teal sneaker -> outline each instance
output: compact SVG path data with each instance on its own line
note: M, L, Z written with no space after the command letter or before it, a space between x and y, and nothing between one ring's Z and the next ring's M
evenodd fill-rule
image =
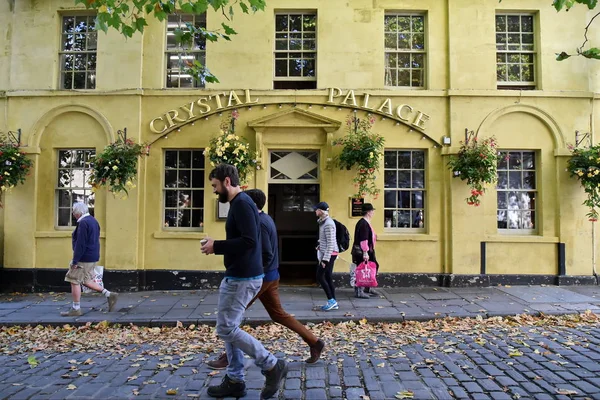
M335 310L339 309L339 307L337 301L334 299L330 299L325 305L321 307L321 310L326 311Z

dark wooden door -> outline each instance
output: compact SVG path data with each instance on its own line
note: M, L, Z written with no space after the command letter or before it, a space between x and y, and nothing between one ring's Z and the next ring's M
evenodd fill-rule
M316 264L316 246L318 238L318 225L313 206L319 202L319 184L270 184L268 190L268 212L275 221L277 228L279 240L279 262L281 279L283 283L303 284L311 284L315 282Z

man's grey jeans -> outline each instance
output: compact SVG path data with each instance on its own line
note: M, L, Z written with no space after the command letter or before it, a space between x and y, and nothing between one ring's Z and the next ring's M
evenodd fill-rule
M277 358L267 351L259 341L239 327L248 304L258 293L262 285L262 278L249 280L235 280L226 277L222 280L219 290L219 295L216 334L224 341L229 362L227 369L227 374L233 381L244 381L243 353L249 354L255 361L256 365L264 371L272 369L277 362Z

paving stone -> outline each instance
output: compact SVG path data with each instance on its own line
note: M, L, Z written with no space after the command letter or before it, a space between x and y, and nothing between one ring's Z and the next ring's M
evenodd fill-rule
M348 388L346 391L346 398L349 400L360 400L364 397L361 396L365 396L365 392L363 388Z
M289 379L289 378L285 380L285 389L294 390L302 389L301 388L301 383L302 383L300 379L295 379L297 378Z
M483 391L482 387L477 384L478 383L472 382L464 382L463 384L467 392L472 394L475 393L482 393Z
M307 389L305 393L305 399L308 400L322 400L327 398L326 391L323 389ZM296 397L296 399L301 398L302 394L303 393L300 393L300 397Z
M329 393L329 396L332 398L340 398L343 396L343 392L341 387L339 386L330 386L328 389Z
M600 388L585 381L573 380L568 381L573 385L579 388L583 393L588 394L593 394L598 393L600 392Z
M300 390L284 390L283 395L285 399L294 400L301 399L303 396L303 392ZM318 398L314 397L313 398L314 400L318 400Z
M350 387L361 387L363 386L361 382L360 377L356 376L345 376L343 379L344 385Z
M315 379L311 379L306 381L306 387L307 389L318 388L324 388L326 387L325 382L324 380Z

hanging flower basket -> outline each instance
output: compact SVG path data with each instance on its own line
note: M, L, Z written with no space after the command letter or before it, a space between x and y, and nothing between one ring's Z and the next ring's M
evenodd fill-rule
M94 192L101 187L107 186L109 191L114 195L118 195L123 199L128 196L128 190L135 188L136 186L138 160L141 156L148 155L149 151L149 146L135 143L133 140L119 137L117 141L108 145L100 154L96 155L91 167L91 174L88 180Z
M205 156L208 156L211 166L214 167L222 163L230 164L237 168L242 188L246 188L247 180L251 171L257 167L256 153L250 149L249 143L243 138L235 134L235 122L239 116L238 110L233 110L229 117L225 117L221 124L219 134L210 140L209 145L204 152Z
M461 142L461 146L458 154L450 157L448 164L449 169L453 171L454 177L458 177L469 185L471 189L471 194L465 201L470 205L479 206L481 201L480 198L486 191L486 185L496 183L497 179L497 162L498 158L497 143L495 137L489 137L479 141L476 135L471 135L466 138L465 142Z
M18 184L24 184L26 177L30 174L30 170L33 165L33 161L25 156L25 153L20 152L18 144L11 143L6 136L2 135L0 138L0 208L3 207L2 203L2 199L4 192L8 192Z
M567 170L570 174L570 176L578 179L588 198L582 203L591 210L587 215L590 221L595 222L598 220L598 212L597 210L600 206L600 144L584 148L575 148L569 145L572 155L567 164Z
M366 119L359 118L352 114L348 116L346 123L347 134L343 137L334 141L332 145L341 147L341 153L335 157L335 162L338 167L343 170L349 170L356 169L356 175L353 181L356 192L353 196L355 198L364 198L368 195L373 196L374 200L378 197L380 190L375 183L376 177L375 173L379 171L380 162L383 157L384 145L385 140L381 135L371 132L372 127L375 121L374 117L369 115Z

